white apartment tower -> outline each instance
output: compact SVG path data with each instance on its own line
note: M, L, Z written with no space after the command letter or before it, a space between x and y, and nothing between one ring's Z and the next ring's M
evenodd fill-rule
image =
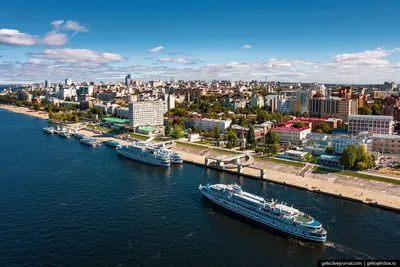
M66 78L65 81L65 85L68 86L72 85L72 80L68 78Z
M142 101L138 102L133 102L129 103L129 124L131 128L148 125L152 126L163 125L164 121L164 114L167 110L167 106L165 102L157 101Z

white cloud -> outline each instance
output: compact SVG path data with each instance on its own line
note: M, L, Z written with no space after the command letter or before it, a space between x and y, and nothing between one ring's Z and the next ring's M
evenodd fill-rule
M164 47L163 46L159 46L154 48L153 48L149 50L148 51L149 54L157 53L164 49Z
M195 61L189 60L191 59L183 58L161 58L156 61L156 64L171 63L189 64L195 64Z
M242 48L245 49L251 49L252 47L253 46L246 44L248 45L243 45Z
M0 29L0 44L12 45L23 46L30 46L35 45L38 39L37 36L29 35L31 34L22 33L17 30L11 29Z
M126 59L120 55L113 53L102 53L86 49L80 49L60 48L55 49L47 49L43 51L45 52L39 53L31 53L29 56L39 58L45 58L59 61L64 62L82 62L99 63L97 64L112 62L120 61Z
M67 43L68 42L68 38L66 34L53 31L47 34L41 39L40 43L50 45L57 46L61 46Z
M363 52L359 53L352 53L340 54L335 56L330 59L333 61L327 64L331 66L350 67L370 65L376 67L382 66L386 66L390 65L390 61L383 59L387 56L392 52L398 51L398 47L392 50L385 50L378 48L374 50L367 50Z
M89 29L87 27L80 25L80 23L75 21L69 20L62 26L62 29L67 30L69 30L77 32L87 32Z
M62 81L66 77L70 77L75 80L84 80L88 81L96 79L111 81L122 80L127 73L132 73L134 79L148 80L159 79L167 80L171 77L178 79L203 79L207 80L220 79L247 80L264 80L266 76L268 80L293 81L305 82L316 81L323 83L382 83L387 80L400 82L400 63L388 61L389 55L400 50L396 48L390 50L378 49L355 53L350 53L334 55L326 62L314 62L297 59L284 59L272 58L257 62L233 62L225 64L215 64L189 65L190 61L200 63L195 59L164 57L159 59L159 64L146 66L142 65L120 66L112 66L112 63L123 59L121 55L110 53L102 53L84 49L59 49L48 49L41 53L31 53L32 58L28 63L12 62L0 62L0 81L40 81L48 78L55 81ZM390 62L382 64L370 64L381 60Z
M56 20L50 23L51 24L54 31L56 31L60 30L61 25L64 23L64 20Z

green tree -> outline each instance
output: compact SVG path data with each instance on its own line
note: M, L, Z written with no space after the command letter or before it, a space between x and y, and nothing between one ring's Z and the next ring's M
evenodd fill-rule
M310 152L306 154L304 158L304 161L311 163L315 163L316 159Z
M215 139L219 139L220 137L220 128L218 126L214 126L212 129L213 134Z
M195 133L201 134L202 132L201 128L197 127L196 126L193 130L194 134Z
M334 155L335 151L334 152L334 147L327 147L325 151L326 154L329 155Z
M239 119L238 124L243 127L247 127L248 123L247 119L243 116L240 116Z
M184 118L179 118L176 122L176 124L180 125L183 129L184 128L184 124L185 122Z
M104 116L104 112L101 108L97 107L94 107L90 109L90 111L92 114L96 114L100 116L98 117L102 117Z
M171 129L171 125L172 123L169 119L167 125L165 128L165 133L164 131L165 136L170 136Z
M75 113L74 112L73 121L73 122L77 123L79 120L79 118L77 114Z
M332 129L330 125L324 122L322 122L318 123L315 127L315 131L319 133L325 133L330 134L332 133Z
M280 151L280 147L279 143L276 142L272 144L266 144L265 149L266 154L273 156L276 156Z
M40 109L40 104L36 102L33 104L33 106L34 110L39 111Z
M22 102L18 100L18 101L15 102L16 106L21 107L22 106Z
M304 128L306 125L306 123L301 121L299 121L292 124L293 129L294 128Z
M258 123L262 123L267 121L268 119L268 115L269 115L267 111L263 110L261 110L261 111L257 113L257 115L256 119Z
M375 103L372 107L371 105L372 115L379 115L382 109L382 105L380 105L376 103L376 105Z
M229 129L226 133L228 143L227 141L227 148L233 148L237 146L238 141L238 137L236 133L233 129Z
M341 120L340 125L339 123L338 128L346 128L346 122L343 120Z
M178 124L175 124L174 127L174 137L177 139L179 139L183 137L184 136L184 132L183 127Z
M276 132L271 130L272 131L267 132L265 140L266 144L270 144L279 143L280 139L280 137Z
M368 107L364 106L360 107L358 111L360 113L358 114L365 115L372 115L372 109Z
M253 148L254 146L255 148L256 142L254 127L252 125L249 129L248 134L247 132L246 140L248 145Z
M346 168L352 168L355 166L357 158L357 147L354 145L350 145L346 147L343 152L340 159L340 164Z

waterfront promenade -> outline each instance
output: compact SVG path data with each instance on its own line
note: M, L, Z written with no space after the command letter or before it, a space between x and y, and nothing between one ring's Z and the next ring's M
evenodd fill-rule
M328 195L335 197L343 198L362 203L375 205L394 210L400 211L400 197L396 195L393 195L382 192L364 189L359 187L340 184L317 179L299 176L289 173L280 172L270 169L266 169L266 176L265 180L298 188ZM205 157L187 151L178 146L173 149L181 154L185 162L193 163L197 165L205 166ZM241 174L247 176L257 179L260 179L260 171L247 167L243 167ZM235 170L222 170L226 172L240 174Z

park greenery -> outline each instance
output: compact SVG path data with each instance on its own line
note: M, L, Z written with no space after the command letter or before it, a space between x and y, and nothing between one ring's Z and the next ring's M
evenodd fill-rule
M372 167L375 163L375 159L373 155L367 151L365 146L362 145L358 147L354 145L348 145L344 150L342 154L340 159L340 163L344 168L351 169L362 170L366 170Z
M274 131L270 131L266 134L265 139L265 152L267 155L274 156L278 154L280 150L279 142L280 140L280 136Z

